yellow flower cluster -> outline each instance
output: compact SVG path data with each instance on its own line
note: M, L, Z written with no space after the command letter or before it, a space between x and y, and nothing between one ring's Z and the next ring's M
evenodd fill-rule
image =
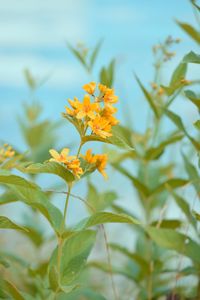
M96 135L104 139L112 136L111 130L114 125L118 124L118 120L114 116L117 110L117 109L112 106L118 101L118 97L115 95L114 90L102 84L98 84L98 95L94 95L97 88L97 84L95 82L91 82L83 86L83 89L88 93L84 97L81 103L75 96L74 100L68 100L68 101L72 108L66 107L66 113L70 116L78 120L83 120L86 131L89 127L91 129L91 133ZM94 99L91 102L91 96Z
M83 174L83 170L81 166L81 162L79 158L76 156L69 156L69 150L68 148L64 148L61 152L62 153L58 153L56 150L52 149L49 151L52 157L50 160L56 162L64 164L67 168L69 170L77 177L79 178ZM93 166L106 178L107 178L107 173L106 175L105 169L107 161L107 155L105 154L99 154L93 155L91 149L87 150L86 155L82 155L82 158L89 164Z
M73 124L81 125L81 138L87 135L87 131L89 128L91 134L104 139L112 136L111 130L114 125L118 124L118 120L114 116L117 110L113 105L118 101L118 97L115 95L114 90L102 84L98 84L98 91L96 96L97 85L95 82L91 82L83 86L83 88L87 93L84 97L82 103L75 96L73 100L68 100L71 107L66 107L66 111L67 117L73 120ZM49 150L51 157L50 161L54 161L62 164L78 178L86 172L90 171L91 172L97 169L106 179L107 177L105 170L107 162L107 154L92 154L92 150L88 149L85 155L80 155L79 159L79 153L82 145L82 143L76 156L69 156L69 149L65 148L59 153L53 149Z
M0 163L4 162L6 159L11 158L15 155L15 151L12 148L12 147L7 144L4 144L3 147L0 148Z

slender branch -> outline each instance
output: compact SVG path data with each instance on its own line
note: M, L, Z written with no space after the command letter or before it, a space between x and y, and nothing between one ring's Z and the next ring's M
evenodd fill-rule
M116 288L114 281L112 268L111 257L109 249L107 236L104 225L102 223L101 226L102 229L105 242L107 257L109 270L112 286L114 296L115 300L119 300Z

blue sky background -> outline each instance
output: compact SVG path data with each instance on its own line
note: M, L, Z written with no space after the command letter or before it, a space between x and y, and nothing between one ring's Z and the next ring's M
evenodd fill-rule
M167 65L165 74L167 82L172 71L184 55L191 50L199 52L197 46L179 28L175 23L175 18L182 21L195 24L192 8L188 0L170 0L166 1L156 0L81 0L8 0L1 1L0 9L0 139L21 147L21 151L26 149L15 117L21 113L21 102L30 101L28 91L23 74L23 69L28 68L36 75L41 78L50 74L50 79L46 83L38 92L38 97L44 107L44 116L54 120L59 120L60 112L64 110L66 99L76 96L81 97L83 93L81 86L92 79L96 80L100 67L107 64L114 56L117 60L117 75L115 84L117 93L120 97L119 111L118 116L122 123L126 121L123 115L124 108L132 113L132 121L139 130L144 129L144 119L147 109L140 90L133 78L132 74L134 70L147 86L152 81L153 67L152 46L170 35L182 39L182 43L174 48L177 53L176 57ZM82 67L66 47L67 41L73 44L84 42L89 46L94 46L100 38L104 39L103 46L95 67L94 78L88 77ZM195 117L195 108L188 107L182 101L174 107L188 116L192 121ZM67 131L62 139L66 138L66 144L75 138L67 126ZM198 72L194 67L194 74L190 74L190 79ZM117 184L113 181L112 187ZM123 184L127 184L125 178Z
M1 28L0 39L0 64L1 68L0 77L0 139L5 139L15 144L21 144L23 148L23 142L19 135L19 129L16 125L16 114L21 111L21 104L24 100L29 101L27 87L23 75L23 69L28 68L39 77L50 75L48 82L40 89L38 95L44 107L44 115L56 120L60 117L60 111L62 111L68 97L82 96L81 86L90 79L97 79L87 77L85 72L66 47L66 40L75 45L80 40L92 47L100 38L104 39L102 50L96 65L96 75L100 67L107 64L113 56L117 58L118 74L116 81L116 89L120 97L122 107L126 103L133 112L133 120L140 128L138 113L145 109L141 100L141 94L132 76L133 70L138 74L145 84L149 84L153 73L151 47L168 36L178 37L182 38L182 44L176 47L177 57L166 67L166 78L184 54L197 48L194 43L175 25L174 18L187 22L194 23L193 12L188 0L170 0L166 1L154 0L125 0L121 1L63 0L54 1L22 0L7 0L0 3L0 24ZM118 116L121 117L123 109L121 109Z

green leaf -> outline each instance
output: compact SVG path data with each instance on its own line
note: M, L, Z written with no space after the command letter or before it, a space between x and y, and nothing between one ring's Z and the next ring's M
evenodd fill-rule
M166 146L170 145L179 141L184 137L183 134L178 134L176 133L170 137L166 140L160 143L157 147L153 147L148 149L145 154L145 159L148 160L153 160L157 159L162 155L164 151Z
M190 223L191 223L194 228L196 229L196 223L195 219L192 214L189 206L185 199L182 197L173 192L171 192L171 193L174 198L174 199L179 207L185 215Z
M74 54L74 55L83 66L88 70L88 69L85 59L78 50L77 50L68 43L67 44L68 49Z
M182 154L184 161L185 168L190 180L191 180L191 182L195 189L198 195L200 195L200 177L198 173L198 172L195 167L184 154Z
M20 201L22 201L33 208L39 210L41 214L45 216L45 218L49 221L56 233L58 233L59 232L63 217L59 209L52 204L49 200L45 193L38 189L38 190L13 185L12 188L20 199Z
M116 193L111 191L100 193L97 190L93 184L89 183L88 182L88 186L87 201L91 207L93 207L95 211L98 211L104 210L105 208L110 206L117 197L117 195ZM93 213L94 211L90 211L92 210L89 211Z
M135 262L141 269L144 273L146 275L150 273L150 269L149 264L146 260L137 253L131 252L127 249L117 244L112 243L108 245L112 248L111 249L119 252Z
M197 221L200 221L200 214L193 210L193 213Z
M27 230L25 227L18 225L13 222L8 218L4 216L0 216L0 229L13 229L21 231L28 232L28 228Z
M15 175L6 174L4 173L0 170L0 184L9 184L21 187L33 189L37 190L38 188L35 184L30 182L19 176Z
M197 54L191 51L192 52L189 52L185 57L184 55L183 62L185 63L189 63L200 64L200 55Z
M24 69L24 75L26 80L29 87L33 90L36 88L37 84L34 78L31 73L28 69Z
M96 45L91 55L90 60L90 69L91 71L93 67L95 62L96 62L96 59L100 50L102 44L102 40L100 40Z
M194 27L189 24L177 21L176 21L177 23L185 32L186 33L195 41L199 44L200 44L200 32L195 29Z
M171 178L173 179L166 180L166 181L162 183L153 190L150 195L151 195L152 198L152 196L160 193L166 189L174 189L185 186L185 185L189 183L189 181L184 179L176 178Z
M117 223L136 224L140 224L139 221L127 215L123 214L117 214L109 212L98 212L87 218L81 221L76 227L77 228L80 230L80 228L86 229L87 228L102 224L107 223Z
M45 173L54 174L60 177L65 181L68 183L74 181L75 179L74 175L68 170L65 167L58 163L54 162L47 162L42 164L40 163L32 164L25 168L23 168L23 171L30 174L36 174Z
M165 113L171 120L179 129L180 130L184 133L191 142L195 148L199 151L200 151L200 143L197 142L193 137L189 135L185 128L181 119L178 115L173 112L169 110L165 109Z
M62 249L61 264L61 282L62 286L71 285L73 282L78 276L84 267L86 263L86 261L90 253L95 241L96 237L96 232L94 231L89 230L85 230L75 234L66 240L64 244Z
M112 136L108 138L105 138L105 139L93 134L86 136L82 138L82 144L85 144L86 142L97 141L105 143L110 144L126 149L130 151L134 151L133 147L128 142L124 137L122 134L121 126L119 125L112 127Z
M12 296L12 299L15 300L26 300L19 291L13 284L6 280L2 281L4 282L4 286L7 293L11 296Z
M153 99L149 92L147 91L141 82L139 78L135 75L136 80L138 83L144 95L146 100L147 100L154 113L157 118L159 117L159 112Z
M195 126L197 130L200 130L200 120L198 120L194 122L194 126Z
M185 90L185 95L198 109L199 111L200 109L200 98L197 97L193 91L189 90L187 90L186 92Z
M99 293L88 288L79 288L78 290L74 291L71 293L67 295L67 300L79 300L84 297L85 299L90 300L105 300L107 299L100 294ZM58 300L65 300L66 298L62 297Z
M2 258L0 254L0 265L1 265L6 268L9 268L10 266L10 265L7 261L7 259L6 261L2 255Z
M53 291L57 291L59 287L59 278L57 270L55 266L51 266L49 272L49 281L50 287Z
M162 86L167 94L169 96L173 95L175 91L184 86L184 82L183 84L181 80L184 79L187 71L187 64L182 62L177 66L172 75L170 83L168 87L164 86Z
M100 82L105 85L111 88L113 84L114 79L115 65L115 60L113 59L110 63L106 69L106 67L102 67L101 71L100 72Z
M181 254L190 258L196 263L200 264L200 257L199 255L200 251L200 247L197 243L187 236L183 234L177 232L171 229L164 229L152 227L148 227L146 230L147 232L153 240L154 241L160 246L169 249L174 250Z
M188 64L184 63L181 62L176 68L173 73L171 78L170 85L170 86L174 86L175 85L179 82L180 82L181 79L185 78L186 73L187 69L187 65Z
M163 221L162 219L160 223L160 220L157 220L151 223L150 226L156 227L157 224L159 224L159 228L163 228L176 229L180 227L181 227L182 223L180 220L172 219L163 219Z

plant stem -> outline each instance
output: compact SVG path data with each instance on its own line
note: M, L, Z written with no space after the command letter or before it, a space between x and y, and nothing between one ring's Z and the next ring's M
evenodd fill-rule
M61 234L58 238L58 248L57 265L58 272L60 275L61 258L62 254L63 240L62 234L65 227L66 218L67 214L67 211L69 200L71 188L71 185L68 185L68 189L65 203L64 213L62 222L60 231L61 233ZM56 298L56 295L55 296Z

